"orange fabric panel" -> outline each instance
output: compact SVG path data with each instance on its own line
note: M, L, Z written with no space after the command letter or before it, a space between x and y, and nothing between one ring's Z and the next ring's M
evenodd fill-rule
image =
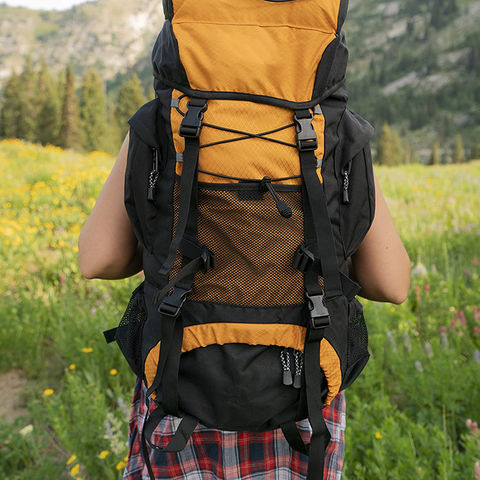
M209 345L216 344L222 345L230 343L241 343L253 345L275 345L298 350L303 352L305 338L306 328L297 325L269 324L217 323L207 323L185 327L184 330L182 352L187 352L200 347L205 347Z
M200 148L199 161L199 169L224 175L252 179L260 179L264 177L279 178L300 175L299 153L296 147L284 145L258 138L250 138L243 140ZM257 134L271 131L294 123L292 110L284 108L246 101L213 99L208 101L208 107L203 122L240 131ZM236 138L243 134L227 132L203 125L200 134L200 145ZM184 152L184 140L178 133L183 116L175 108L171 108L171 120L174 143L176 152ZM315 153L318 158L322 158L324 153L324 137L325 119L322 114L314 115L313 123L318 139L318 147ZM296 145L296 133L295 126L290 127L265 136L267 137ZM236 182L236 180L218 177L199 172L199 181L218 183ZM184 96L179 102L179 110L185 114L189 97ZM301 178L276 182L284 184L301 184ZM172 94L173 98L180 98L183 94L175 89ZM182 164L177 161L176 172L181 176ZM321 172L318 168L318 178L322 181Z
M317 67L328 44L335 40L340 0L298 0L282 3L269 2L258 0L174 0L173 32L178 40L180 59L185 69L191 87L199 90L242 92L276 97L297 102L307 101L311 99Z
M156 373L157 369L159 354L161 341L159 341L149 352L146 358L145 363L144 371L147 384L147 388L152 384L155 378Z
M202 23L212 23L274 26L281 25L306 29L310 29L334 33L337 28L337 22L340 4L340 0L298 0L282 3L275 3L262 0L218 0L173 0L174 14L174 21L196 21Z
M198 90L240 92L281 98L294 102L305 102L311 100L317 67L327 46L335 39L335 34L328 34L313 30L300 30L287 27L266 28L261 26L218 25L174 22L173 29L179 43L180 58L186 72L191 88Z
M330 405L331 402L338 393L342 382L342 377L339 358L333 346L325 338L321 340L320 351L320 364L328 383L328 393L325 402L325 406Z

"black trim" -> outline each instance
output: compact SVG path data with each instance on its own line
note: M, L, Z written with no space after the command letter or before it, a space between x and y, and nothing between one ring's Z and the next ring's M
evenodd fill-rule
M239 182L222 183L198 181L197 184L199 189L215 190L222 191L236 191L240 190L245 191L254 191L259 189L259 184L264 179L245 179L239 178ZM301 191L301 184L280 184L276 185L272 185L275 190L293 192ZM175 173L175 181L179 182L182 176ZM273 182L279 179L271 179L272 183ZM199 170L200 173L203 170ZM210 174L210 172L204 172Z
M326 96L321 94L327 90L329 77L331 72L337 49L341 41L341 37L337 35L335 39L327 46L317 67L316 76L312 96L317 96L321 99L316 103L320 103ZM343 81L339 81L336 85L341 85Z
M250 101L256 103L265 104L290 109L303 109L312 108L344 85L344 79L338 84L334 85L319 96L307 102L295 102L275 97L247 93L223 91L216 92L214 91L196 90L165 78L161 76L159 72L154 70L154 77L161 82L170 87L180 91L188 96L197 98L214 99L233 100Z
M340 0L339 13L338 12L337 25L337 33L340 33L342 27L345 21L347 14L349 4L349 0Z
M163 0L163 7L165 19L172 20L174 12L173 5L173 1L171 0Z

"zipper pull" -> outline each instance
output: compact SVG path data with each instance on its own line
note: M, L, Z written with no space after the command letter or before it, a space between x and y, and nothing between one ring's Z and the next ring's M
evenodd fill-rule
M350 202L348 191L349 185L349 176L351 169L351 161L349 161L346 166L347 167L342 170L343 178L344 176L343 185L343 203L345 204L349 204Z
M294 388L300 389L302 385L301 376L303 365L303 355L301 351L296 350L294 351L295 367L295 373L293 383Z
M289 386L293 384L292 372L291 373L290 364L290 356L288 351L285 347L280 353L281 362L283 369L283 384L287 386Z
M149 201L153 201L155 197L155 186L158 179L159 173L158 166L159 168L158 152L158 148L157 150L154 146L153 151L153 165L152 170L149 175L149 184L147 194L147 198Z
M278 210L281 215L286 218L290 218L292 215L292 211L290 207L286 203L281 200L271 184L271 177L264 177L261 181L261 187L262 191L268 191L272 196L276 204Z

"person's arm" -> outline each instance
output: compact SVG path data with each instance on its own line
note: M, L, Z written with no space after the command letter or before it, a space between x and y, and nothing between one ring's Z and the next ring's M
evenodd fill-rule
M124 181L129 141L129 137L127 133L116 160L92 210L80 233L78 241L78 262L81 274L86 278L119 279L131 276L142 270L142 248L135 236L124 205Z
M401 304L407 297L410 286L410 259L399 236L375 175L375 200L376 204L374 220L368 232L357 250L351 257L350 271L351 277L363 287L358 295L371 300Z

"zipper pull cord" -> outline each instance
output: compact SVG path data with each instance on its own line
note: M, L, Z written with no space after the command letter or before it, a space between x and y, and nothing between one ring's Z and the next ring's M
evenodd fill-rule
M290 207L284 202L280 198L276 192L271 184L271 177L265 177L261 180L261 184L262 191L269 191L273 198L276 204L278 210L281 215L286 218L290 218L292 215L292 211Z
M158 156L158 151L154 146L153 151L153 166L152 170L149 175L149 184L147 194L147 198L149 201L153 201L155 196L155 186L158 179L159 174L158 165L159 167Z
M295 350L294 349L295 368L295 372L293 384L294 388L300 389L302 385L301 377L303 366L303 355L301 351Z
M288 350L284 348L280 353L281 362L283 370L283 384L287 386L289 386L293 384L292 372L291 373L290 364L290 356Z
M344 177L343 186L343 203L348 205L350 201L348 192L349 184L349 176L351 169L351 160L347 165L348 168L344 168L342 172Z

